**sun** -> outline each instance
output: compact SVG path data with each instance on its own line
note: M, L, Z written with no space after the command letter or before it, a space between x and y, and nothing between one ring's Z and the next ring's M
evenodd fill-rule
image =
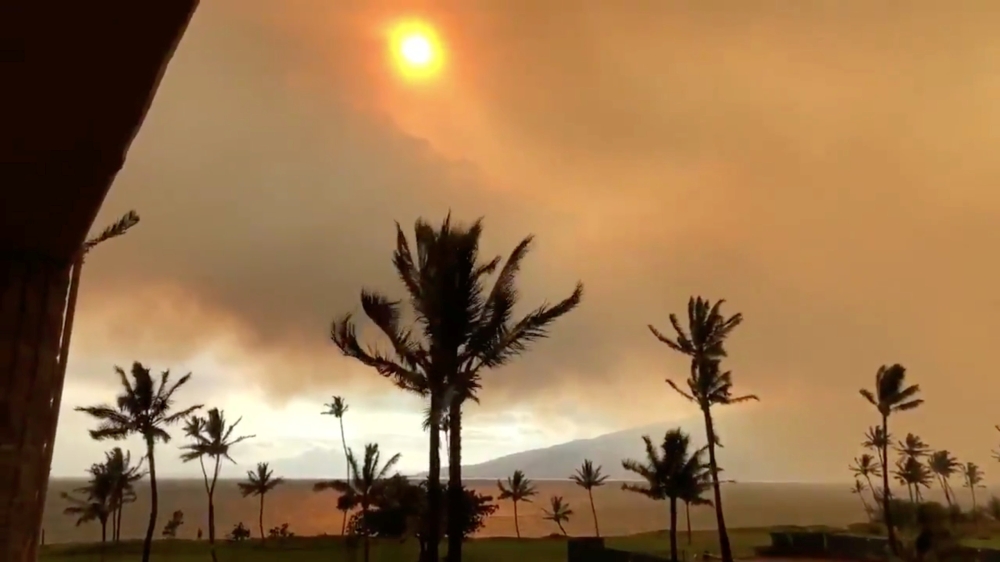
M406 79L426 79L438 75L443 67L444 55L442 44L433 28L425 22L412 20L397 23L390 27L388 35L390 54L395 68Z

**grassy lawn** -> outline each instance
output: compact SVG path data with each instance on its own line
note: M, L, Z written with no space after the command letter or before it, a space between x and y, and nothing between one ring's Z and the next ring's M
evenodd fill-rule
M332 537L304 537L287 539L282 543L274 539L266 544L255 541L239 544L220 542L217 550L219 562L311 562L352 561L350 552L339 539ZM464 559L470 562L563 562L566 558L566 541L562 539L526 539L492 538L471 540L466 546ZM156 562L201 562L210 560L206 541L155 541L152 560ZM665 555L669 552L669 541L667 532L656 532L624 537L613 537L606 540L609 547L629 551ZM50 546L43 548L41 562L100 562L99 544ZM372 562L412 562L416 560L416 545L412 540L402 543L395 541L373 541L371 556ZM731 530L730 534L734 552L738 556L749 556L755 546L769 544L768 528ZM679 536L680 548L693 554L707 550L718 553L717 534L713 531L700 531L693 534L692 546L688 546L685 533ZM129 542L116 546L109 545L105 558L106 562L120 562L140 560L141 542ZM362 557L359 550L356 560L361 561Z

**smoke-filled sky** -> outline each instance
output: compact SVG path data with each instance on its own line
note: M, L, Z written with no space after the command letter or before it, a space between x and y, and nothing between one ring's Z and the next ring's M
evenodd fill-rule
M469 461L636 425L685 417L694 413L662 381L685 376L685 362L649 335L649 322L668 330L668 313L683 311L690 294L727 299L727 309L747 317L729 344L737 391L757 393L763 401L728 414L746 416L745 434L727 437L787 444L783 466L800 467L801 480L848 479L845 468L876 413L857 395L883 363L902 362L928 402L921 410L900 415L895 427L990 468L1000 386L990 352L1000 333L1000 272L994 256L1000 240L1000 105L1000 7L991 2L574 1L478 0L398 1L216 0L202 4L171 65L152 109L94 228L133 208L143 222L126 237L95 250L85 271L54 474L76 474L104 448L85 439L86 420L69 408L114 397L113 365L140 359L156 368L195 373L179 402L222 406L258 437L235 455L244 465L338 444L334 419L317 415L331 394L344 395L353 406L345 421L351 445L375 440L404 453L404 468L424 469L425 442L419 427L420 401L402 396L379 376L340 357L326 335L333 316L357 310L362 286L402 296L390 263L397 220L408 230L417 217L485 218L485 254L505 253L529 233L538 243L521 273L524 308L567 296L578 279L586 284L585 302L519 362L487 376L480 406L470 408ZM447 49L442 76L421 84L406 83L387 63L382 31L389 22L414 15L434 25ZM195 469L165 459L167 473L195 475Z

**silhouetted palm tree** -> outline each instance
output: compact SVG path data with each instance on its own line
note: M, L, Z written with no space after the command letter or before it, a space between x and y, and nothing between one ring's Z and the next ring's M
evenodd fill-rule
M931 483L932 477L931 472L927 466L919 461L915 457L905 456L898 459L897 460L893 474L897 481L907 487L911 502L922 502L922 495L921 488L929 488Z
M672 339L664 335L650 324L649 329L657 339L672 349L690 357L690 373L686 391L673 381L668 379L667 383L682 396L698 405L704 417L708 445L709 463L712 480L722 562L733 562L733 557L725 522L715 449L718 442L711 411L713 405L727 405L759 399L754 395L732 396L732 375L730 371L723 372L720 367L720 361L727 356L724 344L729 335L743 321L740 312L728 318L722 314L721 308L725 301L720 300L713 304L707 299L692 297L688 301L687 328L682 326L676 314L670 314L669 319L676 335Z
M401 302L364 290L361 297L363 311L389 340L391 352L386 353L359 345L351 314L335 321L330 336L343 353L375 369L404 389L428 397L431 411L428 483L429 505L428 549L425 556L437 561L440 512L440 422L446 408L449 412L449 477L448 500L451 510L460 510L464 500L461 476L461 452L462 404L476 396L482 370L502 366L525 351L530 343L546 336L553 322L576 307L582 299L582 284L566 299L552 306L543 305L516 321L512 312L518 296L515 283L521 262L531 247L531 236L517 245L501 268L501 257L482 263L478 250L483 227L480 219L467 226L453 224L449 215L438 229L422 219L415 224L416 257L411 250L405 234L397 223L397 242L393 262L415 312L419 329L415 331L401 326ZM448 518L448 561L461 561L463 535L460 518ZM487 277L498 273L491 289L486 286Z
M568 522L573 512L568 503L565 503L561 496L554 496L550 498L550 509L543 509L543 519L553 521L558 527L564 536L569 536L563 526L563 522Z
M518 515L518 502L532 503L531 497L536 496L538 492L532 483L521 470L516 470L512 476L508 477L506 485L498 479L497 483L500 494L498 498L500 500L510 499L513 504L516 536L520 538Z
M350 498L361 510L361 522L366 524L371 506L375 503L390 472L400 460L401 455L397 453L382 463L378 444L370 443L365 445L364 456L360 464L352 449L348 448L348 462L350 469L351 478L347 481L338 480L318 482L314 485L314 491L321 491L331 489L340 493L341 497ZM364 534L364 561L369 562L370 551L369 532Z
M960 468L960 464L956 458L947 450L940 450L932 453L929 457L927 463L930 470L935 476L945 495L946 501L950 507L954 504L954 498L950 483L950 477L954 475Z
M870 519L873 515L873 510L867 503L863 495L866 489L866 485L859 479L855 479L854 484L851 489L851 493L858 495L863 505L866 514Z
M103 405L75 408L79 411L86 413L100 422L98 428L90 431L91 437L97 440L111 439L122 440L131 435L138 435L142 437L146 447L146 458L150 482L150 515L143 547L142 562L149 562L152 542L158 513L158 496L154 450L156 442L168 443L171 437L166 428L188 416L202 406L197 405L178 412L172 412L175 392L190 380L190 373L181 377L171 385L170 371L163 371L157 380L151 375L150 370L138 362L134 362L131 369L131 382L123 369L114 367L124 391L117 397L115 406Z
M585 459L582 465L570 478L579 486L587 490L593 517L595 528L595 536L600 537L598 520L592 492L593 488L603 486L608 476L601 474L602 466L595 466L591 460Z
M107 471L114 481L114 501L111 515L112 529L112 540L116 542L120 540L121 523L124 505L135 501L136 496L133 484L146 475L141 469L141 461L138 465L132 466L130 452L124 452L120 447L116 447L107 452L104 465Z
M689 436L678 428L667 431L659 448L655 447L649 436L643 436L646 458L643 462L627 458L622 461L623 468L638 475L644 480L643 484L623 484L623 489L641 494L655 500L669 500L671 557L672 562L678 562L677 535L677 502L690 495L692 489L697 489L705 480L706 466L702 459L707 447L692 451Z
M344 429L343 419L349 407L344 398L340 396L333 396L331 403L324 404L327 410L321 413L324 415L333 415L339 422L342 444L345 456L345 461L347 473L346 478L351 480L350 468L350 464L347 459L348 449ZM342 525L342 536L346 531L347 513L345 510Z
M906 457L910 457L919 461L928 455L931 449L920 437L912 433L907 433L904 439L896 443L896 452Z
M690 508L693 506L713 506L713 502L703 495L712 489L712 484L710 475L708 470L704 470L700 479L683 490L679 499L684 502L685 509L686 529L686 543L690 546L693 542L693 537L691 525ZM735 482L730 479L722 483ZM720 467L719 472L723 471Z
M213 560L215 559L215 520L214 493L221 468L221 461L225 459L236 464L230 455L230 451L233 446L255 436L249 435L235 437L233 434L242 418L238 419L231 424L227 423L224 412L216 408L211 408L205 417L195 415L190 417L185 427L185 435L190 438L191 442L181 447L182 453L181 458L185 463L198 459L201 468L208 501L208 532ZM207 456L213 464L211 474L206 470L205 461Z
M263 541L266 537L264 531L263 518L266 494L278 486L284 483L284 479L280 477L273 477L273 471L269 469L268 463L264 462L257 464L255 471L247 471L247 481L238 483L238 487L243 497L255 496L259 496L259 530Z
M877 506L880 502L876 495L875 487L872 482L872 477L878 478L881 477L881 468L872 455L866 453L854 459L854 464L848 467L856 478L864 478Z
M865 439L861 445L867 449L875 451L878 459L880 468L886 466L886 462L883 456L883 451L888 447L891 437L884 432L881 426L870 426L865 435Z
M892 413L915 409L923 403L922 399L916 398L920 391L919 385L905 386L906 369L901 365L895 364L891 366L881 366L876 373L874 392L868 389L860 389L860 394L869 402L876 407L881 417L881 429L884 439L881 443L881 453L883 482L882 486L884 491L882 507L891 551L894 555L900 554L889 506L890 493L889 482L888 454L889 418Z
M88 471L90 476L86 485L76 489L74 494L62 493L62 498L72 504L63 510L65 514L76 516L76 526L92 521L98 521L101 527L101 559L104 560L104 550L107 539L107 525L115 506L116 496L116 476L109 472L106 464L93 464Z
M984 473L976 463L968 462L960 468L964 479L964 484L970 491L972 502L972 512L975 513L977 509L977 500L975 490L978 488L986 488L982 483L984 478Z

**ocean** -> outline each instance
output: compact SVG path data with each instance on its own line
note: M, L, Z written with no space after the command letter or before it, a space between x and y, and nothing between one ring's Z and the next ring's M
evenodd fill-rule
M866 519L859 497L850 493L848 484L738 483L724 485L723 502L728 527L754 527L786 524L844 526ZM298 535L340 534L341 514L335 510L336 492L314 492L310 480L290 480L267 495L264 519L266 529L286 523ZM667 505L621 489L621 483L610 482L593 492L602 535L623 535L663 529L668 526ZM565 529L570 534L586 535L593 532L593 523L586 491L569 481L535 481L538 495L531 504L519 504L519 523L522 536L543 536L559 531L553 523L542 518L542 508L548 506L550 496L562 496L575 512ZM179 538L195 538L200 527L207 534L207 500L202 480L165 480L160 482L160 503L157 538L163 525L177 509L184 512L185 522L178 532ZM78 480L54 479L50 485L43 522L47 543L88 542L100 540L100 529L96 523L76 526L73 518L62 513L67 504L59 495L83 484ZM235 480L219 480L215 497L217 530L223 536L241 521L257 535L258 499L241 497ZM144 537L149 507L148 484L144 481L137 486L138 500L125 508L121 536L127 540ZM480 536L511 536L515 534L511 502L497 502L501 509L488 521ZM694 507L691 512L692 528L697 529L715 529L714 511L709 507ZM477 480L466 484L482 492L497 496L496 481ZM981 503L990 496L988 490L977 493ZM938 499L932 490L928 499ZM680 526L685 524L681 513Z

